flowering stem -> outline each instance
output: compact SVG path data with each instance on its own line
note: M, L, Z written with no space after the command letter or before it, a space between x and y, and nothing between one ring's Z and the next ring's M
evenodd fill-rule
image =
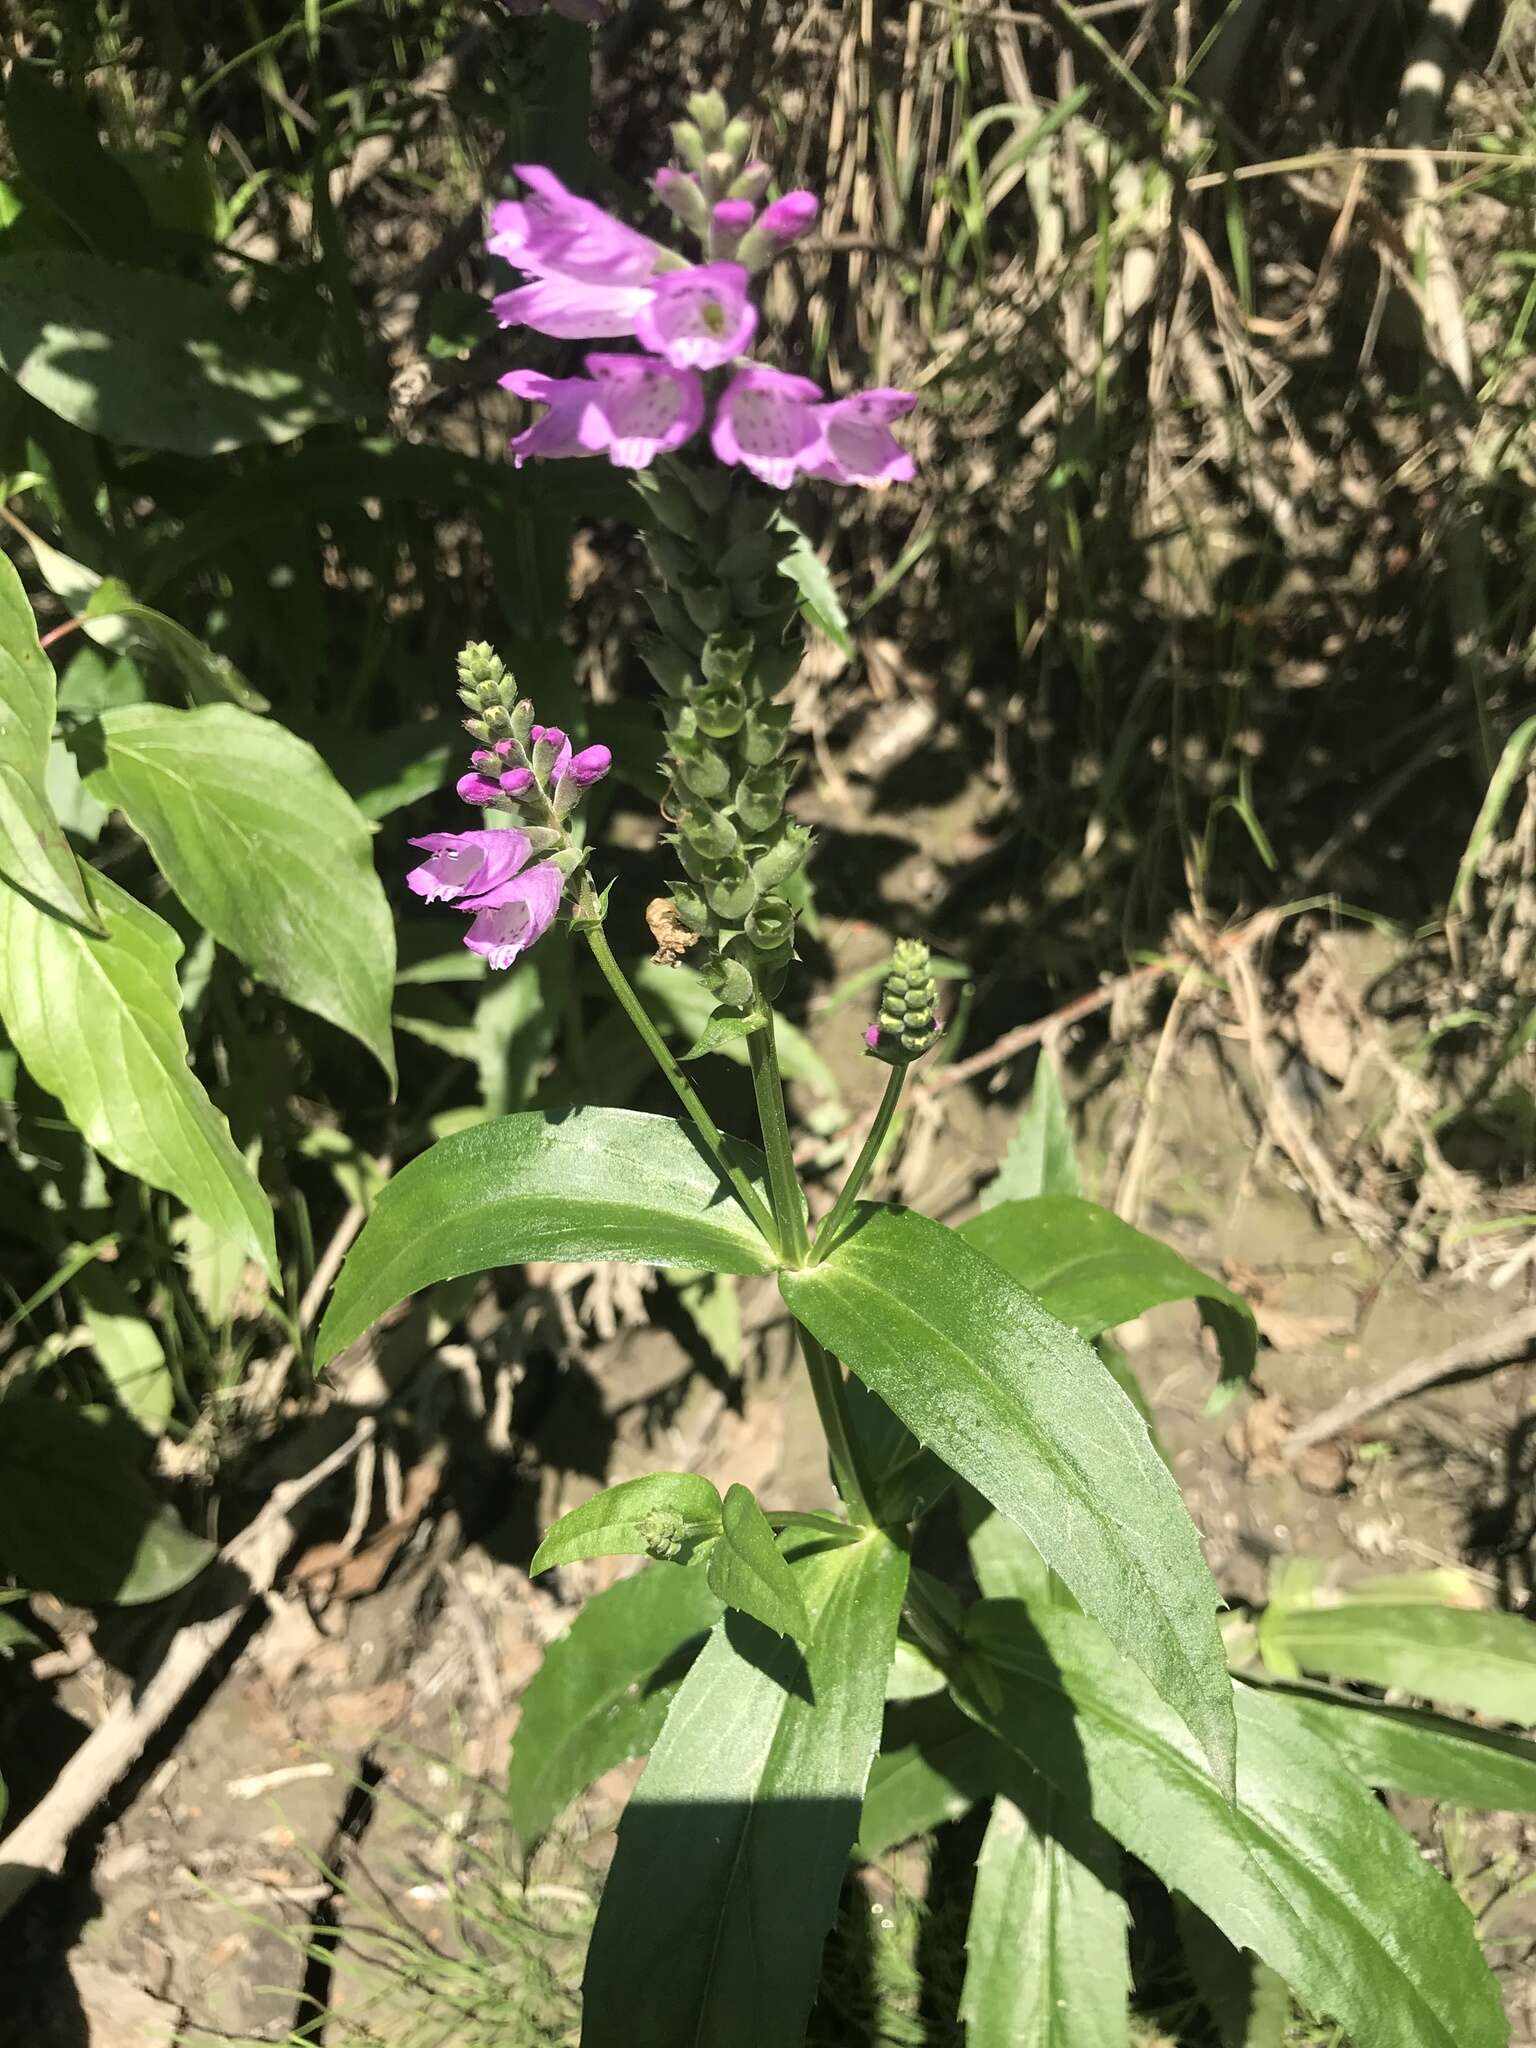
M774 1220L742 1169L729 1160L722 1134L671 1053L612 952L599 923L586 925L584 932L599 968L625 1013L661 1069L694 1124L715 1166L730 1184L752 1220L775 1252L782 1250ZM582 904L583 911L596 916L596 899ZM590 885L583 896L591 896Z
M882 1099L866 1140L831 1210L817 1230L816 1247L823 1258L831 1252L876 1161L894 1116L906 1078L907 1063L891 1066Z
M783 1255L792 1267L803 1267L807 1262L809 1243L802 1197L794 1161L778 1061L772 1011L764 1028L751 1033L747 1040L753 1082L769 1175L769 1184Z
M840 1365L803 1326L797 1324L797 1333L828 1448L837 1489L854 1523L874 1524L875 1518L874 1489L862 1461L847 1404L846 1390Z

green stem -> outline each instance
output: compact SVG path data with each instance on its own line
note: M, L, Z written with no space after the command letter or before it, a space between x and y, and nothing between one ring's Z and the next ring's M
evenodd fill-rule
M878 1157L898 1105L907 1074L907 1064L891 1066L883 1096L867 1138L830 1212L818 1228L816 1242L822 1257L827 1256L834 1247L858 1196Z
M836 1486L853 1522L871 1526L876 1520L876 1496L874 1486L862 1460L847 1403L846 1389L840 1365L802 1325L797 1325L798 1337L828 1447Z
M671 1053L612 952L599 923L585 925L585 933L593 955L607 983L689 1115L717 1169L730 1184L745 1209L776 1255L783 1249L773 1219L743 1170L729 1159L722 1134Z
M747 1039L752 1077L769 1176L769 1184L783 1255L791 1267L803 1267L807 1262L809 1243L803 1202L794 1158L777 1055L773 1016L770 1008L765 1028L751 1032Z

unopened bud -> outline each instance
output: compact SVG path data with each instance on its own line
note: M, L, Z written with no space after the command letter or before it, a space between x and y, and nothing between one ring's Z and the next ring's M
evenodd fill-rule
M721 864L715 876L706 880L703 892L711 909L724 922L739 924L754 906L760 892L751 871L743 860L734 858Z
M884 985L878 1021L865 1032L866 1044L870 1052L890 1065L903 1065L929 1051L941 1033L937 1021L937 989L931 971L929 948L920 941L900 940L893 949L892 967Z
M710 226L710 208L695 175L669 166L658 171L653 180L653 189L661 202L684 226L701 239L708 234Z
M511 735L519 747L526 749L534 720L534 706L529 700L521 700L514 705L510 715Z
M689 116L704 138L707 147L713 148L718 146L729 119L729 111L723 98L719 92L712 89L690 95L687 103Z
M677 152L689 169L697 173L702 172L708 151L708 146L698 127L692 121L680 121L672 125L671 132Z
M745 199L755 204L760 201L766 191L772 176L771 167L764 161L756 160L746 164L733 181L726 196L731 199Z
M752 224L755 210L749 201L727 198L715 204L710 217L708 235L709 254L713 260L731 260L743 235Z
M746 158L752 140L753 124L749 119L739 116L728 121L721 134L721 149L732 158L732 175L739 171Z

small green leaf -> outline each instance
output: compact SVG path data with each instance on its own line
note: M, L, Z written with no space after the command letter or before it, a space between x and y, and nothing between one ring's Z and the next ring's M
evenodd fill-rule
M689 1563L703 1544L719 1536L721 1529L721 1500L715 1485L696 1473L657 1473L645 1475L611 1486L564 1515L545 1535L528 1570L533 1574L583 1558L628 1555L647 1556L681 1564Z
M708 1016L692 1046L679 1056L687 1062L740 1043L766 1028L770 1016L765 1004L743 1011L733 1010L721 1004Z
M962 1226L964 1237L1034 1294L1049 1311L1090 1339L1163 1303L1194 1299L1202 1319L1215 1333L1222 1360L1220 1400L1229 1399L1250 1377L1257 1349L1257 1328L1250 1305L1222 1282L1196 1268L1163 1243L1133 1228L1109 1211L1074 1195L1044 1195L1025 1202L1003 1202Z
M1080 1180L1067 1109L1054 1059L1048 1051L1042 1051L1035 1072L1031 1093L995 1178L979 1192L978 1203L983 1212L1009 1201L1025 1201L1044 1195L1079 1195Z
M103 1410L79 1409L41 1398L19 1397L0 1404L0 1568L35 1588L84 1604L139 1604L164 1597L189 1582L213 1556L214 1545L192 1535L137 1469L137 1434L121 1418Z
M947 1680L943 1671L914 1643L898 1638L887 1680L885 1695L888 1704L932 1697L946 1690Z
M506 1786L511 1821L525 1855L530 1856L559 1814L582 1790L614 1765L649 1751L685 1671L720 1616L720 1606L700 1573L649 1569L615 1584L585 1603L567 1631L548 1646L543 1663L523 1696Z
M884 1741L870 1773L860 1821L856 1856L871 1861L899 1844L963 1816L978 1800L991 1797L1012 1774L1008 1759L993 1737L957 1708L946 1695L894 1707L887 1715Z
M1194 1901L1236 1947L1249 1949L1277 1970L1307 2008L1374 2048L1503 2048L1509 2035L1497 1986L1482 1957L1468 1909L1366 1787L1302 1726L1285 1701L1246 1686L1237 1688L1237 1797L1228 1801L1211 1781L1198 1746L1137 1670L1085 1616L1011 1602L982 1603L967 1614L969 1640L992 1664L1002 1693L999 1707L969 1696L962 1702L1014 1755L1032 1783L1037 1773L1071 1800L1089 1794L1094 1818L1170 1887Z
M809 1632L809 1620L793 1571L779 1551L771 1528L751 1492L741 1484L732 1484L723 1499L721 1537L708 1554L707 1575L711 1588L727 1606L741 1610L780 1635L802 1638Z
M55 715L55 677L53 667L39 643L34 614L14 565L0 552L0 877L66 918L94 931L100 929L75 859L47 796L47 778Z
M1509 1614L1411 1602L1395 1605L1373 1599L1345 1600L1336 1606L1272 1604L1259 1619L1260 1656L1281 1676L1296 1670L1392 1688L1427 1699L1463 1706L1486 1716L1530 1726L1536 1723L1536 1632L1525 1618Z
M584 1987L583 2048L801 2048L827 1929L833 1919L881 1722L881 1699L906 1581L906 1556L872 1531L859 1541L796 1555L793 1567L810 1625L803 1644L772 1633L744 1614L728 1613L682 1684L624 1817L589 1952Z
M1363 1781L1378 1788L1461 1807L1492 1811L1536 1813L1536 1743L1429 1712L1314 1690L1285 1689L1276 1693L1306 1728L1330 1747Z
M127 266L96 255L57 251L0 256L0 365L34 400L70 424L123 446L207 457L256 444L284 442L319 423L376 411L373 394L342 382L262 333L249 314L235 313L215 291L184 279Z
M232 1141L227 1124L189 1067L175 971L182 945L169 926L99 873L93 889L106 936L98 940L40 911L14 890L0 890L0 1013L16 1050L39 1086L56 1096L87 1143L123 1170L171 1194L276 1276L272 1210L253 1172Z
M561 1114L522 1113L490 1121L442 1140L389 1181L345 1263L317 1339L317 1364L324 1365L406 1295L442 1280L533 1260L622 1260L741 1273L771 1271L774 1254L690 1132L671 1119L622 1110L590 1108ZM762 1161L737 1145L733 1154L758 1179Z
M76 1275L75 1287L81 1297L83 1321L94 1353L122 1408L150 1436L162 1436L174 1410L174 1387L163 1346L152 1324L139 1315L128 1290L110 1269L93 1262Z
M1145 1423L1084 1340L1044 1311L1019 1284L954 1231L910 1211L861 1205L855 1226L820 1265L780 1274L781 1289L794 1315L881 1398L905 1425L1023 1531L1088 1612L1095 1614L1197 1735L1221 1784L1232 1782L1234 1738L1230 1682L1216 1619L1218 1596L1175 1483L1150 1443Z
M1002 1794L996 1799L977 1864L975 1888L966 1939L967 1965L960 2007L968 2048L1129 2048L1129 1971L1126 1911L1120 1888L1118 1850L1085 1810L1048 1787L1030 1786L1022 1804Z
M856 651L850 634L848 618L829 575L803 530L782 512L774 521L775 529L793 536L793 544L779 565L779 573L794 584L799 594L800 609L808 621L822 631L849 661L854 660Z
M393 1085L395 1073L390 1018L395 959L393 918L373 862L369 828L314 749L282 726L227 704L186 711L148 704L104 713L96 729L105 741L105 762L86 778L90 793L125 815L190 913L262 978L294 1002L348 1031L375 1055Z

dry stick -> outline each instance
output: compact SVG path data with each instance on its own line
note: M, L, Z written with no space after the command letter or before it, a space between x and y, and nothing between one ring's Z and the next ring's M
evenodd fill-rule
M1518 1360L1536 1340L1536 1310L1533 1306L1487 1330L1408 1365L1373 1386L1357 1389L1289 1433L1280 1451L1287 1463L1310 1447L1334 1437L1364 1417L1456 1373L1498 1366Z
M220 1550L216 1566L237 1568L246 1581L249 1596L222 1613L177 1629L157 1668L140 1689L125 1692L66 1764L42 1801L0 1843L0 1919L17 1904L40 1877L61 1871L73 1835L129 1769L239 1627L252 1598L269 1592L302 1524L295 1510L374 1438L378 1423L372 1415L363 1417L345 1441L302 1476L277 1485L252 1522Z

